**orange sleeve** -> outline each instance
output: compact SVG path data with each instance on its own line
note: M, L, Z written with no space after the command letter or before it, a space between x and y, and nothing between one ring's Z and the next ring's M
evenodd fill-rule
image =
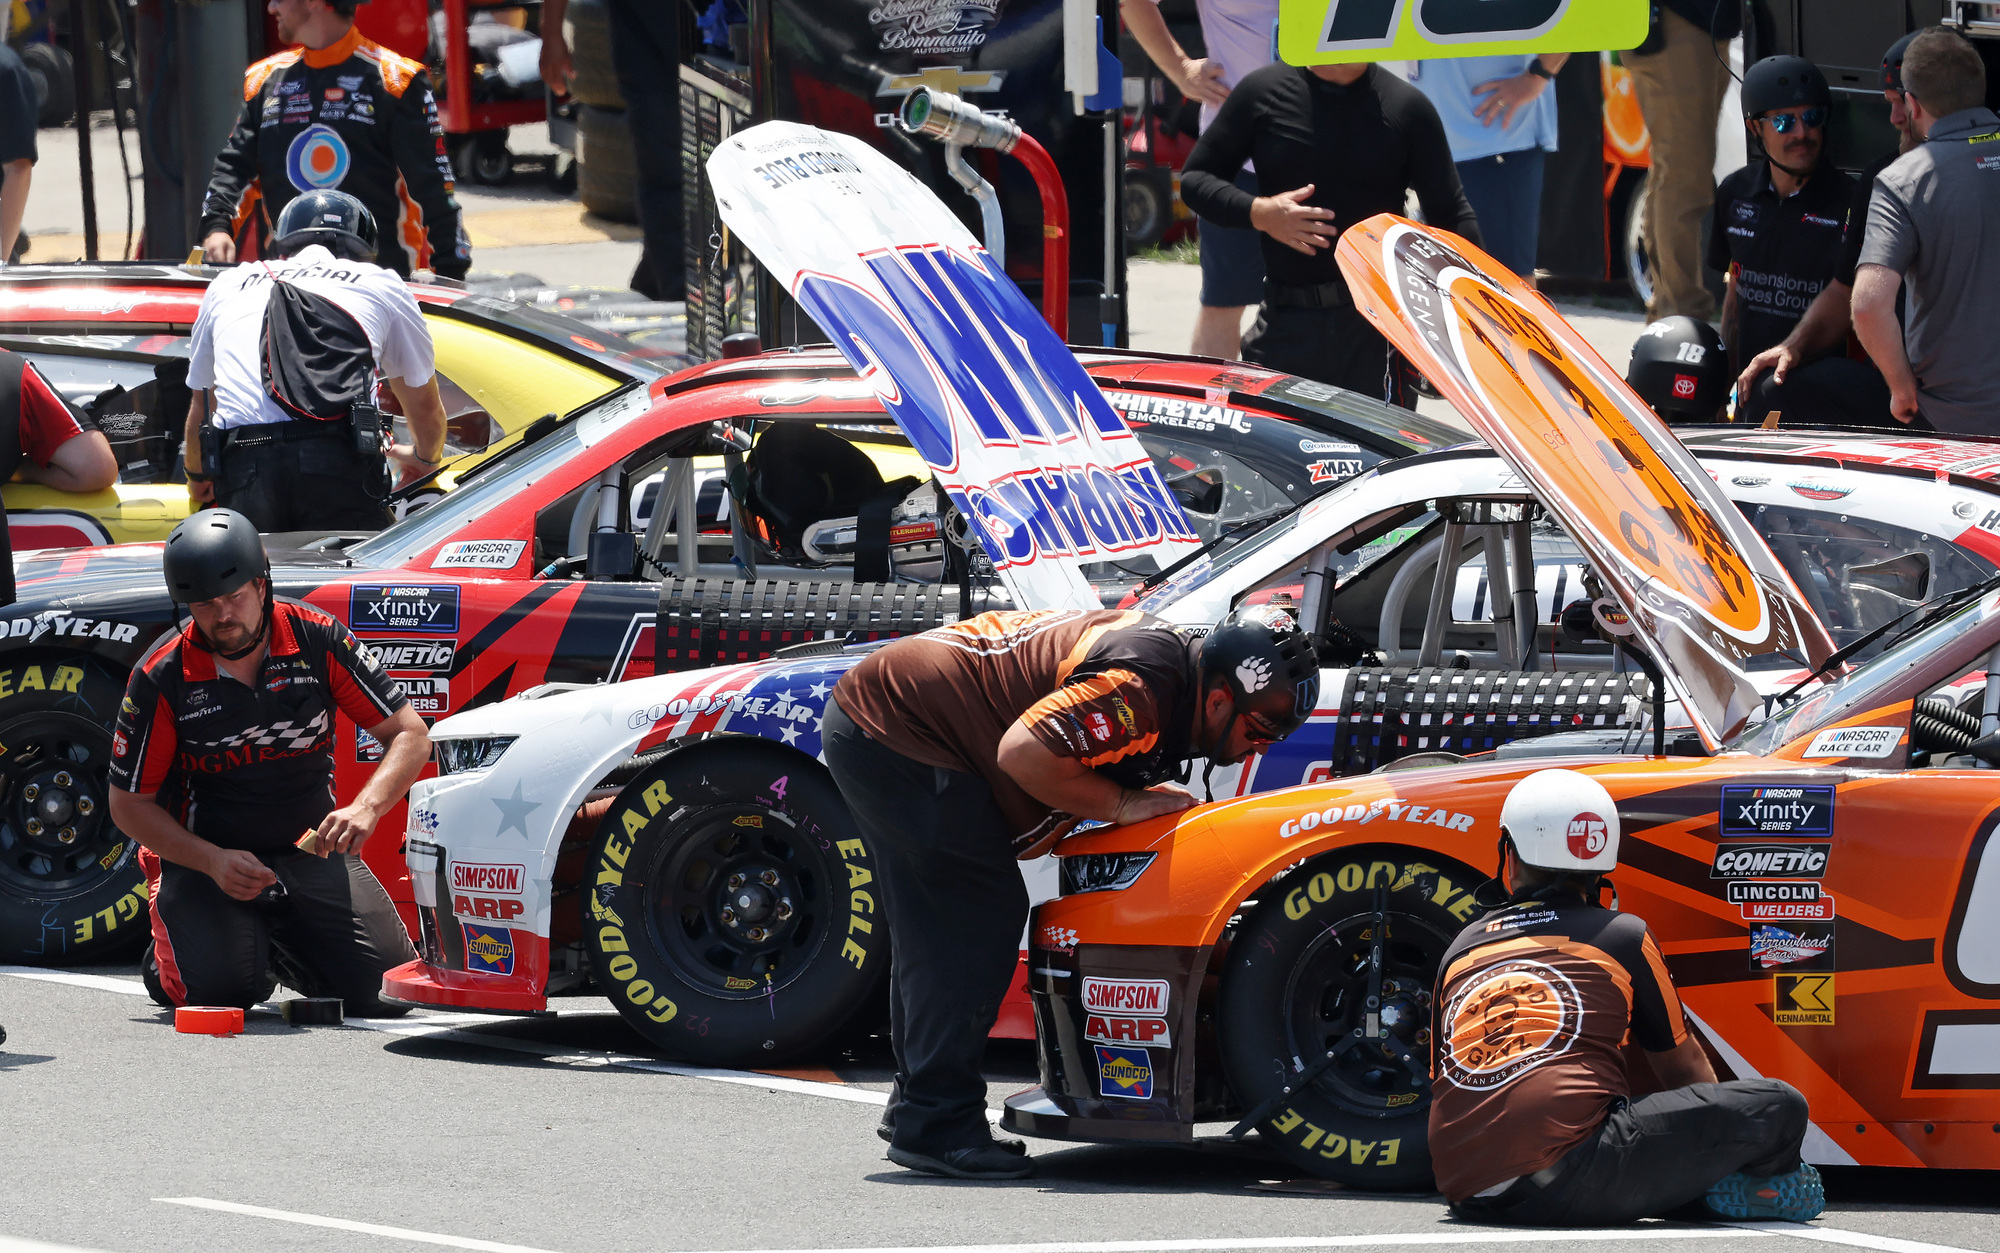
M1116 668L1103 672L1078 676L1029 708L1019 719L1040 743L1059 756L1071 757L1087 768L1100 768L1130 756L1148 753L1159 743L1158 708L1152 694L1134 672Z

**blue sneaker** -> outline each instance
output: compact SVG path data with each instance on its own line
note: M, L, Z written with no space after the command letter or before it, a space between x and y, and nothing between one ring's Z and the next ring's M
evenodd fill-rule
M1766 1177L1751 1176L1739 1171L1725 1177L1710 1188L1704 1198L1709 1209L1724 1218L1797 1221L1801 1222L1817 1218L1824 1212L1824 1193L1820 1174L1812 1165L1802 1163L1798 1169L1785 1175Z

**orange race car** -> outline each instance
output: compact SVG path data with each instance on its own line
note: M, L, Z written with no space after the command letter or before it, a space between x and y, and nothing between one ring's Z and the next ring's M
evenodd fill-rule
M1601 591L1593 615L1656 678L1654 755L1564 757L1616 797L1624 833L1615 891L1658 935L1688 1011L1723 1077L1782 1077L1811 1100L1807 1160L1827 1164L2000 1168L2000 847L1986 855L2000 812L2000 620L2000 578L1960 590L1889 624L1876 656L1850 671L1784 569L1702 469L1553 308L1482 252L1455 236L1386 215L1347 230L1336 252L1360 307L1478 428L1520 475L1517 493L1434 505L1441 512L1547 511L1586 555ZM1029 932L1042 1085L1008 1099L1003 1125L1027 1134L1079 1140L1190 1140L1201 1121L1259 1129L1296 1167L1368 1188L1415 1186L1428 1177L1432 991L1446 945L1483 912L1476 889L1495 872L1500 804L1514 781L1546 764L1556 741L1524 741L1479 761L1417 755L1374 773L1200 806L1173 819L1080 833L1058 847L1067 894L1039 906ZM1749 668L1784 657L1824 672L1826 683L1759 723ZM1668 756L1661 712L1671 698L1694 727ZM1455 696L1443 689L1428 720L1451 725ZM1326 711L1323 716L1383 725L1384 714Z

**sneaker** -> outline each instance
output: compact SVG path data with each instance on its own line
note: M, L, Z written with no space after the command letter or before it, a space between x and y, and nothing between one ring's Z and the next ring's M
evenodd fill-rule
M1026 1156L1027 1148L1022 1139L994 1135L992 1142L1004 1151L1019 1156ZM886 1122L880 1122L875 1130L878 1137L886 1143L893 1143L893 1126Z
M1824 1196L1821 1178L1814 1166L1802 1163L1798 1170L1779 1176L1761 1177L1735 1172L1714 1184L1705 1195L1705 1202L1712 1211L1726 1218L1802 1221L1818 1218L1824 1212Z
M908 1169L923 1173L970 1180L998 1180L1024 1178L1033 1172L1032 1158L1008 1152L995 1143L948 1151L939 1156L932 1156L891 1146L887 1152L889 1160Z

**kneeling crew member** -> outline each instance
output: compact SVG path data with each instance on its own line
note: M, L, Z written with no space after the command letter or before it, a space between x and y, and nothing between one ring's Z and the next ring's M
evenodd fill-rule
M433 471L442 460L446 419L434 371L432 341L418 305L401 279L375 264L376 222L359 200L340 192L313 192L294 198L280 217L275 262L248 263L216 278L202 298L191 340L188 385L192 390L184 454L192 497L243 513L263 532L340 529L377 530L388 524L386 456L400 465L405 481ZM412 443L385 446L374 379L378 366L407 416Z
M881 1128L892 1162L925 1173L975 1179L1018 1178L1033 1169L1019 1140L995 1141L987 1120L981 1056L1015 968L1030 903L1016 859L1038 856L1080 819L1126 824L1177 812L1196 802L1187 789L1165 782L1198 756L1220 765L1243 761L1298 729L1316 707L1319 679L1313 645L1288 611L1262 606L1236 611L1203 640L1141 613L1122 611L997 611L891 644L849 671L834 689L823 727L826 761L860 828L876 849L892 941L891 1012L897 1083Z
M226 510L203 510L177 526L165 544L164 571L174 601L188 606L192 622L156 648L132 673L114 735L110 801L113 821L139 841L151 892L153 950L144 967L148 989L162 1005L250 1006L270 996L276 977L309 996L340 997L349 1016L390 1016L404 1012L379 1001L383 973L415 957L405 929L384 889L355 854L419 773L430 753L426 728L406 697L342 623L308 606L273 600L266 554L250 521ZM383 744L383 760L351 803L335 807L332 784L336 708ZM308 831L317 855L298 846Z
M1547 1226L1591 1226L1658 1216L1705 1197L1709 1209L1728 1218L1811 1219L1823 1209L1819 1175L1799 1157L1809 1111L1801 1093L1780 1080L1718 1081L1698 1040L1691 1036L1660 950L1643 919L1597 906L1602 877L1617 866L1620 818L1610 796L1598 781L1568 769L1530 774L1512 788L1501 810L1501 876L1511 899L1461 932L1444 957L1433 1011L1437 1080L1428 1129L1438 1185L1459 1217ZM1665 1092L1632 1098L1620 1046L1628 1036L1642 1047Z

